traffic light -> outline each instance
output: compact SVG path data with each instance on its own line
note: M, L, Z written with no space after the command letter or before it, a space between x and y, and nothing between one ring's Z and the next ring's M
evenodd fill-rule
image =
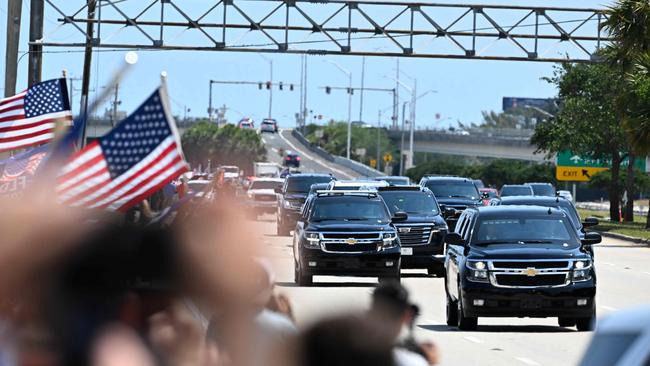
M271 89L271 83L272 82L268 81L266 83L266 89L268 89L266 90Z
M289 90L292 91L294 90L294 85L292 84L289 85Z
M326 94L331 94L331 87L327 86L325 88Z
M259 82L261 83L258 83L258 89L261 90L263 89L263 83Z
M279 85L279 90L283 90L283 83L281 80L278 85Z

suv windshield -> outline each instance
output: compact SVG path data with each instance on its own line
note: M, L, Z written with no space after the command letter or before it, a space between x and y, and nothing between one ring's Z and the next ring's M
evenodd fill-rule
M529 185L533 190L534 195L539 196L549 196L553 197L556 196L556 192L553 186L549 184L529 184Z
M393 214L398 211L403 211L409 214L422 215L434 215L438 214L438 206L432 194L418 191L382 191L380 194L386 203L392 215Z
M484 219L479 221L475 229L475 236L472 243L479 244L516 243L552 243L556 241L569 241L572 237L566 223L563 219L534 217L536 218L504 218Z
M321 197L315 202L311 217L311 220L315 222L330 220L353 221L371 221L381 223L386 223L390 221L390 217L383 202L377 199L371 199L361 196L357 197L353 196L334 196L332 197Z
M250 187L250 189L274 189L277 187L281 187L283 183L282 182L270 181L253 181Z
M321 183L326 183L331 182L332 178L328 176L324 176L320 177L289 177L288 180L286 193L308 193L312 184Z
M478 199L479 195L476 187L473 182L439 182L431 181L426 183L426 187L432 191L436 198L458 197L463 198Z
M501 197L510 196L529 196L533 195L533 191L532 193L530 186L507 186L502 188Z

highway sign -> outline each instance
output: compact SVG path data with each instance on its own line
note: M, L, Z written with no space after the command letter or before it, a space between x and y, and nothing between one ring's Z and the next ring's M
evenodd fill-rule
M610 168L600 167L575 167L557 166L556 171L556 179L559 181L578 181L585 182L590 180L592 176L600 172L608 170Z
M562 151L557 154L556 161L556 166L579 167L596 167L609 168L611 165L608 160L595 159L575 154L570 151ZM637 158L635 161L635 165L640 171L647 172L646 168L647 166L645 158ZM621 164L622 167L626 167L628 160L624 159Z

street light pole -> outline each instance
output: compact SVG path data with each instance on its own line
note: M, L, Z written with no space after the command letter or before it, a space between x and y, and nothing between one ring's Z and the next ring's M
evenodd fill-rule
M330 60L325 60L338 68L342 72L347 75L349 79L349 83L348 94L349 94L348 101L348 123L347 136L346 157L348 159L350 159L351 143L351 118L352 96L352 74L349 70L345 69L335 62Z
M380 136L381 122L382 112L380 109L378 113L377 130L377 134L376 163L376 169L380 171Z
M406 107L408 103L409 102L404 102L402 108L402 115L401 136L400 157L400 175L404 175L404 140L405 136L404 135L405 125Z
M363 110L364 92L365 72L365 56L363 56L362 59L361 80L360 96L359 115L359 121L363 123Z
M271 85L269 89L269 101L268 114L268 118L272 118L272 113L273 91L273 60L266 56L260 53L257 54L269 63L270 71L270 81Z
M410 126L409 149L409 153L407 163L407 167L409 168L413 167L413 156L414 152L413 150L415 121L416 119L416 113L417 91L417 80L414 80L414 84L412 92L412 104L410 113L411 117Z

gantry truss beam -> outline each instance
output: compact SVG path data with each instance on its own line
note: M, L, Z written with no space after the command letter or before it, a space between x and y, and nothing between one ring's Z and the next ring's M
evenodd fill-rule
M454 58L529 61L593 61L598 59L597 52L609 38L601 29L602 22L606 19L602 9L581 9L573 8L442 4L407 2L324 0L206 0L205 9L198 12L180 0L139 0L135 1L97 0L97 14L92 20L86 17L87 2L79 0L46 0L50 14L55 14L60 25L40 43L45 46L78 47L92 46L106 48L294 53L328 55L399 56L429 58ZM56 34L63 28L72 28L79 37L73 41L56 39ZM89 37L86 31L89 22L95 26L94 36ZM168 36L173 31L181 36Z

